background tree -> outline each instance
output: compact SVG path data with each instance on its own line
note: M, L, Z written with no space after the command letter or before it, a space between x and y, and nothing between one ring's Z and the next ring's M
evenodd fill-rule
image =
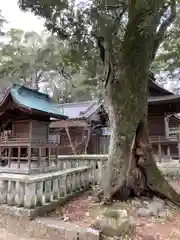
M163 43L159 51L159 53L157 57L155 62L153 63L152 67L155 73L157 73L159 78L159 79L161 83L163 78L164 80L163 84L168 82L169 88L174 92L179 93L180 87L180 14L179 16L180 11L178 8L178 12L177 17L171 28L169 30L166 35Z
M84 100L92 100L94 89L89 84L90 74L90 70L84 68L74 61L72 61L73 57L72 53L69 48L68 42L64 43L59 41L56 36L50 36L46 32L40 35L34 32L23 32L22 30L12 29L6 34L7 42L3 44L0 50L0 76L3 83L3 87L5 88L12 83L20 83L33 88L37 89L41 88L41 90L46 91L51 94L56 102L66 102ZM86 85L84 82L86 79Z
M115 193L123 197L128 197L132 193L137 196L151 194L156 194L160 196L164 196L179 204L180 202L180 197L168 184L162 176L155 163L152 153L152 149L149 142L148 134L147 117L148 79L150 66L163 39L167 29L176 16L176 8L179 2L175 0L162 0L156 1L148 0L144 1L140 0L95 0L78 3L69 0L57 1L35 0L19 0L20 7L24 10L29 10L42 17L46 20L45 24L48 29L57 34L60 39L68 39L72 44L72 48L78 62L89 60L92 55L92 50L95 44L93 38L97 41L103 66L103 73L102 81L106 95L106 102L108 107L111 129L111 134L107 172L104 181L103 192L105 201L111 200Z
M4 34L3 27L6 22L6 21L2 14L1 9L0 12L0 36L4 36Z

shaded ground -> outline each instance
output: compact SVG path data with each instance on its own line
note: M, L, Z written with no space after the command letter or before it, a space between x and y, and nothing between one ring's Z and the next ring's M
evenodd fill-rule
M180 210L176 207L169 203L166 207L169 213L166 217L162 218L154 217L139 217L137 212L138 206L141 206L141 201L137 199L133 200L129 200L128 202L114 202L114 207L125 209L127 210L129 214L133 216L136 220L137 226L135 240L180 240ZM67 222L72 222L77 224L81 226L92 226L93 221L100 212L102 212L103 207L96 203L93 203L91 198L87 193L82 196L76 198L63 208L59 208L54 212L49 215L51 217L63 219ZM178 183L177 181L171 183L176 190L180 193L180 180ZM144 201L145 199L141 199Z

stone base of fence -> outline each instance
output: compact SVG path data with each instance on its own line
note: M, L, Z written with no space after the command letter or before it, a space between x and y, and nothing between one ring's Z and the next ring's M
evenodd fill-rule
M66 223L62 221L58 220L57 222L53 222L51 223L46 219L40 218L34 221L29 221L23 218L19 217L18 218L10 215L0 209L0 228L4 228L8 230L8 232L21 236L25 235L26 237L28 236L32 238L44 239L63 240L98 240L100 239L100 235L99 231L94 230L94 229L83 227L78 226L72 223Z
M89 189L88 186L87 188L82 190L78 192L73 193L54 201L50 203L48 203L42 206L37 207L33 209L27 209L23 207L11 206L6 205L8 204L1 204L0 207L0 212L4 212L4 213L9 215L13 217L18 217L23 218L27 220L33 220L37 217L46 215L46 214L51 212L55 210L58 206L62 206L66 204L74 198L72 197L76 197L83 193L85 191Z

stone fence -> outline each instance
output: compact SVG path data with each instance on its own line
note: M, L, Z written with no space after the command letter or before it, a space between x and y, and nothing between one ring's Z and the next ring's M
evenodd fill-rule
M57 160L61 162L61 166L66 169L67 168L72 167L89 166L91 167L93 176L94 183L102 184L101 183L103 174L106 168L107 164L108 155L59 155ZM172 162L158 163L157 164L158 167L162 172L164 176L172 178L180 177L180 165L179 161L175 160L170 161Z
M56 171L51 173L47 173L28 175L23 174L3 173L0 174L0 204L7 204L10 206L24 207L22 208L30 209L50 203L62 197L65 197L72 194L74 192L79 192L82 190L87 188L89 184L93 177L90 166L84 166L82 167L70 168L66 170L62 171Z
M80 192L88 188L91 183L96 184L103 185L103 176L107 167L107 163L108 155L73 155L67 156L58 156L58 165L50 171L43 172L43 169L39 169L39 173L36 172L32 174L23 173L4 172L0 172L0 204L12 209L12 206L16 208L26 210L29 218L31 214L34 216L39 215L38 208L47 213L47 210L42 210L44 207L54 206L63 200ZM166 177L175 178L180 177L180 165L177 161L173 161L170 163L157 163L157 165ZM50 211L56 207L51 207Z
M59 155L58 157L58 161L60 161L63 168L89 166L92 170L92 178L94 183L97 183L101 185L102 177L107 165L107 163L108 155Z

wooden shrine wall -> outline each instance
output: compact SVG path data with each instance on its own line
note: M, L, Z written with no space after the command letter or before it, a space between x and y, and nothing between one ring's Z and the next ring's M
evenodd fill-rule
M34 139L47 140L48 138L49 126L49 122L42 122L36 121L32 121L31 124L32 124L31 129L32 129L31 132L31 138Z
M165 136L165 130L164 115L153 115L151 116L152 115L148 116L148 122L149 132L150 136Z
M12 127L12 137L15 138L29 138L29 121L16 121L18 122L13 122Z

